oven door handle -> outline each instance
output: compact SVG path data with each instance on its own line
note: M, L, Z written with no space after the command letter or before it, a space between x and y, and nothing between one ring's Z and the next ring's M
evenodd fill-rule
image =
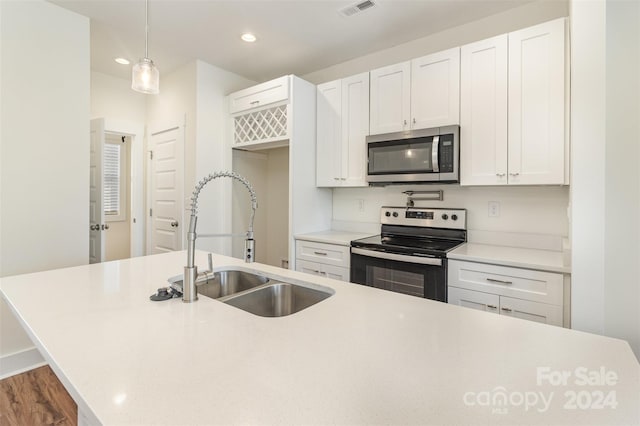
M437 258L432 258L426 257L405 255L375 251L358 248L352 248L351 250L352 254L354 254L388 260L398 261L407 263L420 264L432 265L437 266L442 266L442 260Z

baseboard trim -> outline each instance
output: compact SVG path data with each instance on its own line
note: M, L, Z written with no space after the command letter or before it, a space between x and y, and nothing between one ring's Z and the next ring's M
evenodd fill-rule
M47 364L47 363L37 349L35 347L27 349L18 352L0 357L0 380L16 375Z

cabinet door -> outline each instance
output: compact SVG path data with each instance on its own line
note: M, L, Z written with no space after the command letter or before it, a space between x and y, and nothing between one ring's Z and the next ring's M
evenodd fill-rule
M461 48L461 139L464 145L461 151L461 185L488 185L507 184L507 49L508 35L504 34L493 38L466 45Z
M483 311L498 313L499 301L499 296L492 294L462 289L455 287L448 287L448 303Z
M342 80L342 136L341 173L340 178L343 186L368 186L367 179L367 158L366 137L369 133L369 73L363 73Z
M322 272L321 270L323 265L322 264L306 261L297 258L296 267L296 271L310 274L315 275L322 276Z
M500 314L518 318L562 327L563 323L563 318L562 307L557 305L552 305L507 297L502 295L500 298Z
M410 62L402 63L377 69L370 72L371 91L370 118L370 135L402 131L409 128L410 90Z
M460 94L460 48L451 49L426 56L411 61L411 121L410 125L412 129L417 129L459 124Z
M342 85L340 80L338 80L322 84L317 86L317 123L316 158L317 186L322 187L340 186L341 169L342 141L341 119L342 111L341 95Z
M508 119L509 157L508 179L510 184L564 184L565 103L565 20L562 18L514 32L509 34L509 82L508 91L509 113Z

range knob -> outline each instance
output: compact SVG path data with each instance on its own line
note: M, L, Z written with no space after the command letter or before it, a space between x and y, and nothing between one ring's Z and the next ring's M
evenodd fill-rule
M393 216L394 218L398 217L398 213L397 212L393 212Z
M390 217L391 215L392 214L388 211L386 211L385 214L386 217Z
M449 218L447 214L442 214L442 216L441 216L443 220L447 220Z
M451 217L452 220L455 221L459 218L458 217L456 214L453 214Z

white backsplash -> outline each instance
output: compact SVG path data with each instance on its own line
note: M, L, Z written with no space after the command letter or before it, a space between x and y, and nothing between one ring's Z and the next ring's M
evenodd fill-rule
M353 188L336 188L333 192L333 229L353 230L359 232L379 232L380 208L384 206L406 206L407 196L401 192L410 189L415 191L440 189L444 191L444 201L416 201L415 205L420 207L467 208L467 225L470 241L485 242L486 236L491 236L494 240L486 243L500 243L496 236L504 236L505 245L519 245L513 234L527 234L531 236L522 243L526 246L533 245L540 248L561 249L559 237L568 236L569 222L567 212L569 201L569 188L557 186L517 187L463 187L456 185L392 186L383 187ZM499 203L499 217L489 217L489 201Z

